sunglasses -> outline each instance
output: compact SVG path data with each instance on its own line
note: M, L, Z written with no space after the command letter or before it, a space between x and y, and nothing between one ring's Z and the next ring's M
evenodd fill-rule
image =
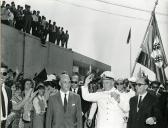
M123 85L125 83L117 83L117 85Z
M79 82L75 81L71 81L71 83L77 84Z
M2 72L0 73L4 76L7 76L7 72Z
M137 83L139 84L135 84L139 87L143 85L147 85L145 84L143 84Z

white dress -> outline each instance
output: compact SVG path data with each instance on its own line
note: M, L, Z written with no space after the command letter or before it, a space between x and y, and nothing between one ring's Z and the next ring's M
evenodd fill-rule
M109 91L99 92L93 93L89 93L88 88L88 87L83 86L82 89L82 93L83 99L87 100L88 101L97 102L98 108L97 119L96 128L123 128L124 120L123 118L124 116L123 112L121 108L120 104L117 103L114 98L111 97L110 92L114 92L112 91L119 93L115 88L113 88ZM120 103L122 104L122 102L120 99Z
M121 101L120 106L123 111L124 116L128 118L129 114L130 106L129 107L129 102L131 97L135 96L135 92L131 91L127 93L126 92L120 93L120 99L122 102ZM127 126L127 122L124 122L123 124L123 128L126 128Z

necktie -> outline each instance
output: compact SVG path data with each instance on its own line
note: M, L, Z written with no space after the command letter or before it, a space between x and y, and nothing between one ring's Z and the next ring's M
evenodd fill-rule
M1 88L1 95L2 107L2 113L3 117L6 117L6 113L5 104L4 96Z
M74 93L76 93L76 89L74 89Z
M64 100L64 112L66 112L67 106L67 100L66 95L65 93Z
M137 106L139 110L142 100L142 96L140 96L139 101Z

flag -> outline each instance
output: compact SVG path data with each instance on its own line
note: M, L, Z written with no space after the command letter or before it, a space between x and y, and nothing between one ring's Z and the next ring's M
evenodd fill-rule
M45 67L40 73L33 78L33 79L36 83L45 81L46 79L47 81L47 73Z
M136 61L136 62L141 64L143 65L155 73L156 77L157 80L162 83L165 84L166 80L166 77L164 69L168 66L168 64L164 50L160 34L157 22L155 15L155 13L153 12L148 26L145 34L144 39L141 45L141 51Z
M127 44L129 44L131 37L131 28L130 28L127 39Z

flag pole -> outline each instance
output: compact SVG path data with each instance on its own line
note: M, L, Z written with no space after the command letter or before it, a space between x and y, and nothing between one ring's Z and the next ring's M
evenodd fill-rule
M154 7L151 13L151 17L147 27L146 31L144 35L143 42L144 40L150 25L153 18L153 13L154 15L156 7L158 4L158 0L156 0ZM134 73L137 60L139 58L140 52L139 52L137 57L134 63L133 70L132 68L131 76L133 76L133 72Z
M132 72L131 74L132 68L132 42L130 37L130 78L131 76Z

